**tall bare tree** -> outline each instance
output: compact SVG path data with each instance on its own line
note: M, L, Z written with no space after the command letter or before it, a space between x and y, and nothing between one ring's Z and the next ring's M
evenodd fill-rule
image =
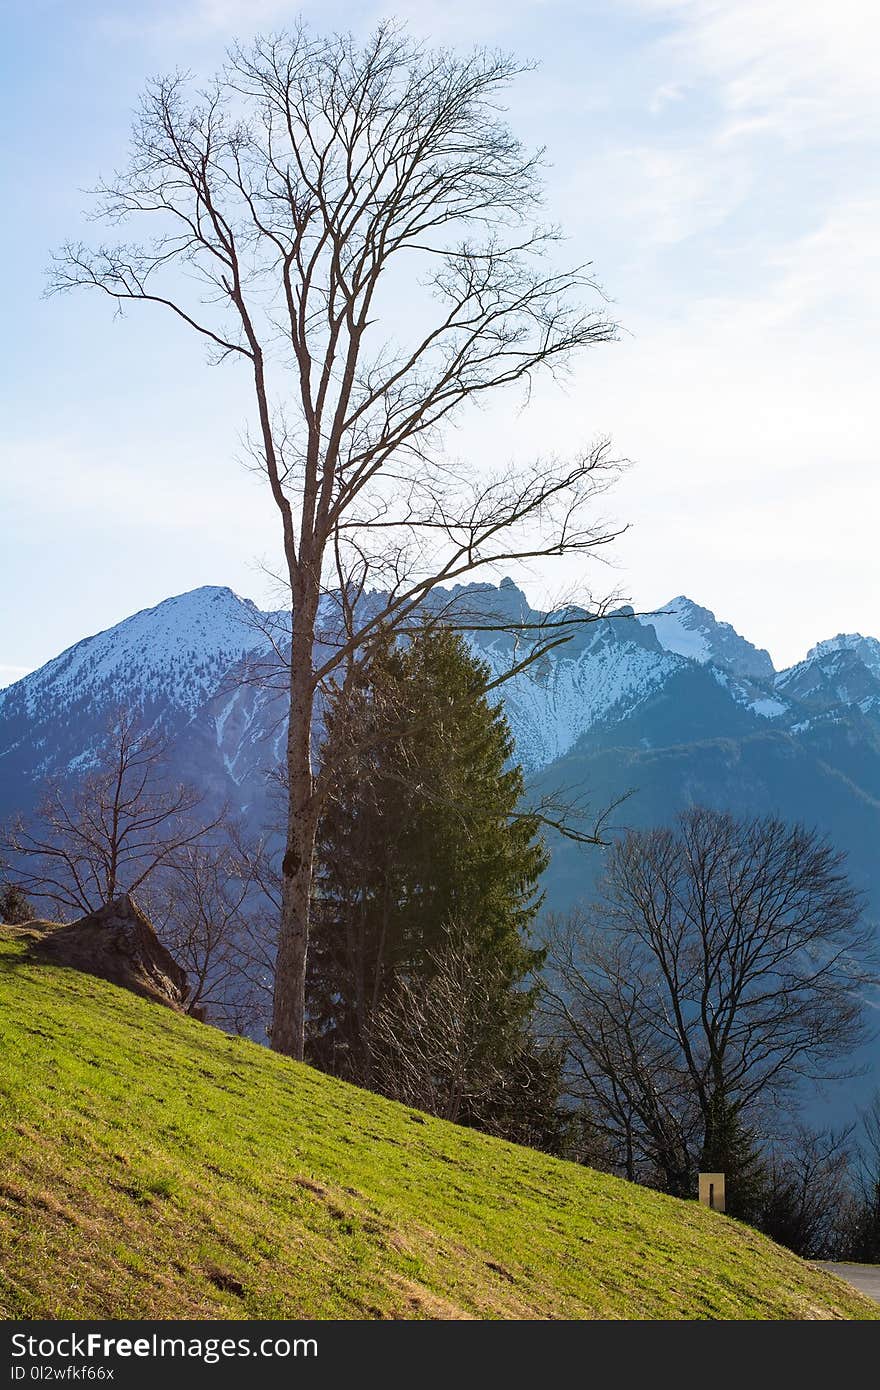
M34 899L52 904L58 913L89 913L103 906L121 892L136 893L145 890L151 879L184 850L205 836L218 820L198 818L203 797L195 790L168 778L165 762L167 744L161 735L142 728L135 713L123 709L111 718L104 744L97 751L94 764L77 782L50 781L33 817L18 817L3 833L2 848L14 867L17 884Z
M362 47L349 36L317 37L304 28L235 48L209 88L194 96L180 74L153 82L142 99L127 168L99 189L97 212L116 224L136 219L158 227L155 235L128 245L67 245L57 258L50 288L96 287L120 305L138 301L165 309L201 337L214 358L240 360L251 374L258 427L251 448L278 508L291 606L287 735L288 805L272 1034L275 1049L302 1056L314 832L325 787L312 765L312 725L317 693L325 682L344 679L378 631L401 630L437 585L533 558L591 551L613 538L590 506L615 474L605 442L569 460L546 459L495 474L455 463L443 449L443 429L465 406L507 386L527 391L537 374L560 372L576 350L611 339L615 330L596 304L595 286L586 267L554 267L558 230L540 223L540 158L522 148L500 115L500 95L523 68L503 54L431 51L387 25ZM549 630L520 634L510 669L518 669L603 610L587 594L585 607L562 614Z
M630 1177L647 1165L669 1189L686 1196L698 1166L723 1169L750 1162L751 1122L806 1080L848 1075L848 1055L870 1032L864 993L877 976L876 934L844 872L844 857L814 833L771 817L739 819L700 807L683 814L675 827L630 833L612 852L600 902L552 930L550 1010L569 1042L573 1081L615 1144Z

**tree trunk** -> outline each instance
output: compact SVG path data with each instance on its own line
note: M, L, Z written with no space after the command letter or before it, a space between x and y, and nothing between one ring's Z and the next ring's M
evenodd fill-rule
M284 859L280 934L276 958L271 1043L273 1049L298 1060L303 1059L305 1031L305 982L308 944L309 918L315 827L303 815L289 834Z
M274 1050L302 1061L305 1032L305 993L310 907L317 820L311 761L311 731L314 696L313 677L313 638L318 599L317 589L303 600L295 602L291 650L290 706L287 748L288 780L288 822L285 852L282 864L282 899L280 929L275 971L271 1044Z

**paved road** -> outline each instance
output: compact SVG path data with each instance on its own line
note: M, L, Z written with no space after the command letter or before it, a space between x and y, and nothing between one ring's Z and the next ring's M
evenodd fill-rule
M876 1301L880 1303L880 1265L871 1265L829 1262L815 1262L821 1267L847 1281Z

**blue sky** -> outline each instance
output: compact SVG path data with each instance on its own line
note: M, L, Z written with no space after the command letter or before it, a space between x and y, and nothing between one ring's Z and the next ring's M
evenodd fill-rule
M157 314L134 309L120 321L99 298L41 299L50 250L68 236L89 236L84 189L123 160L130 112L147 77L179 66L209 75L230 40L304 16L319 27L366 31L390 13L439 43L497 45L540 64L510 95L510 120L524 140L549 147L548 204L570 236L571 260L590 259L626 331L620 342L587 354L565 387L538 390L525 416L501 407L467 420L455 435L455 453L500 463L538 451L565 452L608 432L632 466L607 505L631 529L616 548L617 569L592 583L620 588L644 609L684 591L769 649L779 666L800 658L812 642L842 630L880 634L877 335L880 300L880 112L874 60L880 48L880 10L872 0L475 0L291 5L272 0L125 0L3 0L2 21L4 356L0 393L0 502L3 518L0 684L85 636L167 596L206 583L225 583L260 602L271 597L264 571L277 557L276 519L260 485L241 465L240 436L250 408L244 379L231 367L207 368L199 346ZM524 585L536 601L551 594L559 582L537 572Z

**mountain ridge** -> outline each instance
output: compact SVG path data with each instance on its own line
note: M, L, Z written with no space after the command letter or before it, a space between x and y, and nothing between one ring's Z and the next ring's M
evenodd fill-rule
M265 611L225 586L205 586L165 600L74 644L42 667L0 691L0 764L9 783L77 772L93 757L113 705L129 706L185 744L215 745L216 780L240 787L259 763L281 755L277 729L284 716L283 695L244 680L247 662L266 658L272 650L266 627L284 621L284 615ZM567 756L579 741L631 721L638 710L675 682L700 690L703 708L712 707L723 728L778 727L797 737L824 718L880 717L880 641L858 633L819 641L802 662L776 673L769 655L691 599L679 595L655 614L636 614L627 606L595 623L574 628L574 638L499 688L515 735L517 755L530 775ZM432 605L510 625L540 622L549 616L531 608L524 593L508 578L499 584L459 585L432 595ZM482 629L470 635L471 644L497 678L510 668L513 636ZM706 673L722 694L718 700L696 672ZM332 602L328 600L326 623L332 625Z
M698 801L738 815L777 815L816 828L847 854L847 872L880 922L880 677L872 670L875 639L849 633L817 643L803 661L767 676L766 655L705 609L687 599L687 625L679 630L623 607L609 619L576 627L571 642L546 654L535 666L499 688L527 777L528 796L555 804L570 801L590 810L580 825L604 818L605 838L610 842L628 828L663 824ZM260 833L284 823L273 772L284 760L285 690L248 681L247 663L272 649L265 626L285 622L221 586L209 586L165 601L81 642L0 694L0 817L32 810L45 777L74 778L88 765L102 741L114 703L124 702L167 736L173 751L173 775L200 788L213 807L225 807ZM603 869L604 849L585 849L548 831L551 860L543 881L548 909L563 912L592 893ZM509 581L501 586L470 584L435 596L438 603L528 624L542 618ZM497 675L510 668L515 639L492 620L470 635L473 648ZM848 1105L867 1098L871 1075L851 1084ZM700 644L692 657L667 647L692 640ZM834 1119L844 1122L852 1116L844 1106ZM332 627L332 603L328 601L325 626Z

